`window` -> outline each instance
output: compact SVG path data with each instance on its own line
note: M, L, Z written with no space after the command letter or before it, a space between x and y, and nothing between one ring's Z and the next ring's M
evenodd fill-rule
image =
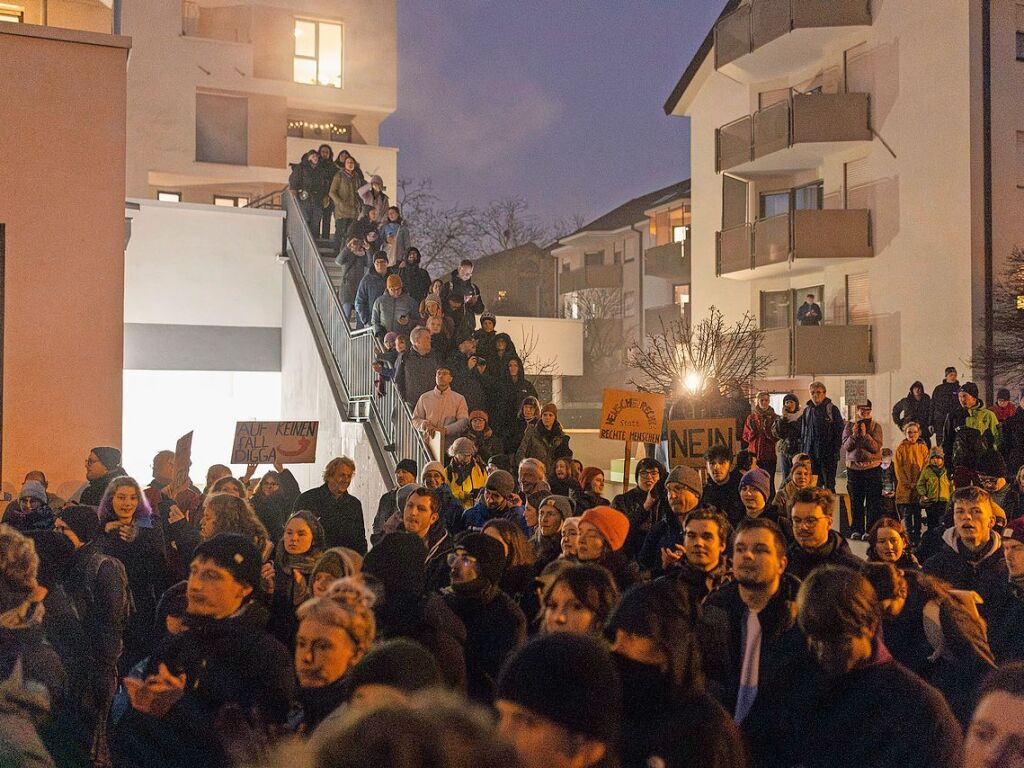
M1018 31L1016 34L1016 59L1019 61L1024 61L1024 32Z
M794 189L794 208L797 210L820 210L823 206L823 181L819 181Z
M1019 61L1024 61L1024 4L1018 2L1015 7L1016 27L1016 59Z
M181 202L181 192L161 191L157 191L157 200L164 202Z
M620 247L616 244L613 251L613 264L621 264L623 260L623 253Z
M570 264L568 260L566 260L561 263L561 271L564 275L570 271Z
M630 317L636 314L636 293L633 291L624 291L622 294L622 313L624 317Z
M673 289L674 297L674 302L679 308L680 318L685 325L689 325L690 296L690 284L682 284L680 285L674 285Z
M248 165L248 100L243 97L204 93L196 93L196 161L241 165Z
M760 194L759 219L765 219L786 214L790 212L791 196L789 190L781 192L769 192Z
M864 325L869 324L872 316L870 301L868 273L846 275L846 318L847 324L856 325Z
M602 266L604 262L604 250L588 253L584 253L584 263L586 267L595 266Z
M793 210L820 210L823 206L823 182L817 181L810 184L790 190L775 192L765 192L760 194L759 212L761 220L786 214Z
M766 291L760 293L760 309L761 329L766 330L790 327L791 290L782 291Z
M23 23L23 12L9 9L0 9L0 23Z
M293 71L293 80L298 83L342 88L342 24L304 19L296 19L294 28L295 44Z
M689 227L682 225L677 225L673 227L672 236L672 242L677 243L683 243L687 240Z
M807 296L813 294L815 303L824 308L824 285L815 285L793 290L791 299L793 308L793 314L792 321L795 325L797 321L797 313L801 305L805 303ZM825 318L823 317L820 323L825 324Z
M213 201L215 206L228 207L244 207L249 204L249 197L232 196L218 195L214 195Z

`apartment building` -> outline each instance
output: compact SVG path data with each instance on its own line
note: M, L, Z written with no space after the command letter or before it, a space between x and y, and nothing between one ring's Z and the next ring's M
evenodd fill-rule
M825 381L834 399L848 407L866 391L881 419L917 378L934 387L948 364L986 384L990 398L993 383L983 370L970 371L971 352L991 337L991 283L1015 245L1024 243L1024 106L1018 97L1024 84L1024 2L994 0L730 0L664 106L666 113L691 119L692 258L691 303L697 314L714 304L733 318L746 310L758 317L775 361L763 385L775 391L803 390L814 377ZM795 313L808 293L825 309L823 326L798 326Z
M630 343L662 330L662 320L689 319L690 182L684 181L641 195L600 216L559 241L550 250L556 265L558 308L562 317L584 321L584 377L566 381L564 393L565 407L582 410L584 419L600 408L601 392L606 387L622 387L632 374L625 362L625 350Z
M393 195L397 181L397 148L379 147L379 125L395 110L397 81L396 8L394 0L146 0L123 0L123 31L134 40L129 80L127 196L237 206L288 183L288 162L297 162L305 150L326 143L355 155L366 175L380 174Z

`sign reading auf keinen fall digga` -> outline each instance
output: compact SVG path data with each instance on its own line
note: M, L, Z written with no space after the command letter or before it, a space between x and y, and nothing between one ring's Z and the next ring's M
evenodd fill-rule
M735 450L737 424L734 419L697 419L695 420L671 420L668 425L669 467L683 465L695 468L703 468L705 464L705 454L712 445L727 445L731 450Z
M603 395L603 404L600 425L600 438L633 442L656 443L660 442L663 422L665 400L664 395L658 394L609 389L605 389Z
M287 421L283 422L263 421L237 422L231 453L231 464L270 464L277 463L286 464L313 463L315 459L318 428L318 421Z

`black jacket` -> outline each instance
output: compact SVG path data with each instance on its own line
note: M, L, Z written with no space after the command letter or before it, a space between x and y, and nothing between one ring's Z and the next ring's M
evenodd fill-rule
M393 272L401 277L404 289L418 302L423 301L429 291L431 280L429 273L417 264L411 264L406 261L406 266L393 268ZM403 255L399 255L400 260L406 257Z
M331 494L326 483L297 496L292 511L305 510L313 512L320 521L325 533L325 548L347 547L365 556L367 547L362 508L360 501L347 492L336 498Z
M811 400L807 401L801 421L802 439L802 450L819 460L838 458L840 450L845 423L838 409L827 396L820 405L815 406Z
M787 552L788 563L786 572L803 581L816 568L823 565L834 565L848 567L859 571L863 561L852 552L847 541L836 530L829 531L827 542L823 546L813 551L808 551L795 542L789 545Z
M1017 472L1024 463L1024 409L1019 408L1015 413L1001 424L1000 443L999 449L1007 465L1007 477L1013 479Z
M893 423L902 430L906 422L916 422L922 429L923 436L927 437L932 414L931 398L924 392L923 385L920 381L916 381L912 384L908 395L896 403L892 411ZM920 400L914 399L913 392L915 387L920 387L922 391L922 396Z
M484 311L484 303L479 288L471 280L463 280L459 277L457 267L449 275L449 280L442 284L440 300L447 314L448 308L448 296L453 293L464 296L464 304L470 315L470 319L474 315L481 315ZM470 305L465 302L470 297L475 297L477 301ZM475 326L475 318L468 321L471 326ZM469 331L473 332L473 327L469 327Z
M127 620L131 600L125 568L119 560L104 554L96 543L88 543L74 553L69 570L64 580L65 589L74 604L83 628L91 663L98 668L113 670L121 653L123 635Z
M254 496L251 501L257 516L265 526L272 541L276 544L282 538L284 526L292 511L295 500L300 494L300 488L290 470L286 469L279 475L280 489L269 497L261 493Z
M981 557L970 557L951 527L943 535L944 544L938 552L927 559L923 566L924 572L942 579L957 589L976 591L985 602L978 608L981 615L988 620L990 612L999 602L999 598L1004 594L1008 580L1008 573L998 534L992 532L992 538Z
M930 424L936 437L942 435L946 417L952 412L960 407L958 396L960 388L959 382L951 383L943 381L933 391L931 398L931 411Z
M661 549L668 549L674 551L676 546L684 544L684 532L678 519L670 510L651 530L645 540L637 558L638 564L642 570L651 572L653 576L660 576L666 571L662 568L661 555Z
M742 474L738 469L733 469L724 484L720 485L709 478L703 489L700 500L700 504L706 506L713 506L728 517L730 522L734 527L745 516L746 512L739 495L739 484Z
M642 550L645 540L654 527L667 516L671 514L663 484L659 482L654 489L655 504L648 511L643 507L649 493L635 486L625 493L616 495L612 500L611 506L626 515L631 525L623 551L628 554L636 555Z
M122 467L116 467L105 474L89 482L88 486L83 490L80 496L80 504L98 507L110 482L116 478L128 475Z

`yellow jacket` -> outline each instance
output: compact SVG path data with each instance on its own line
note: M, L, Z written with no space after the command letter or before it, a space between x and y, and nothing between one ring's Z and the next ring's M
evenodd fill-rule
M920 440L913 444L905 438L897 448L894 454L894 471L897 483L896 488L896 504L912 504L918 502L919 496L917 489L917 482L922 470L928 462L929 448L928 444Z

